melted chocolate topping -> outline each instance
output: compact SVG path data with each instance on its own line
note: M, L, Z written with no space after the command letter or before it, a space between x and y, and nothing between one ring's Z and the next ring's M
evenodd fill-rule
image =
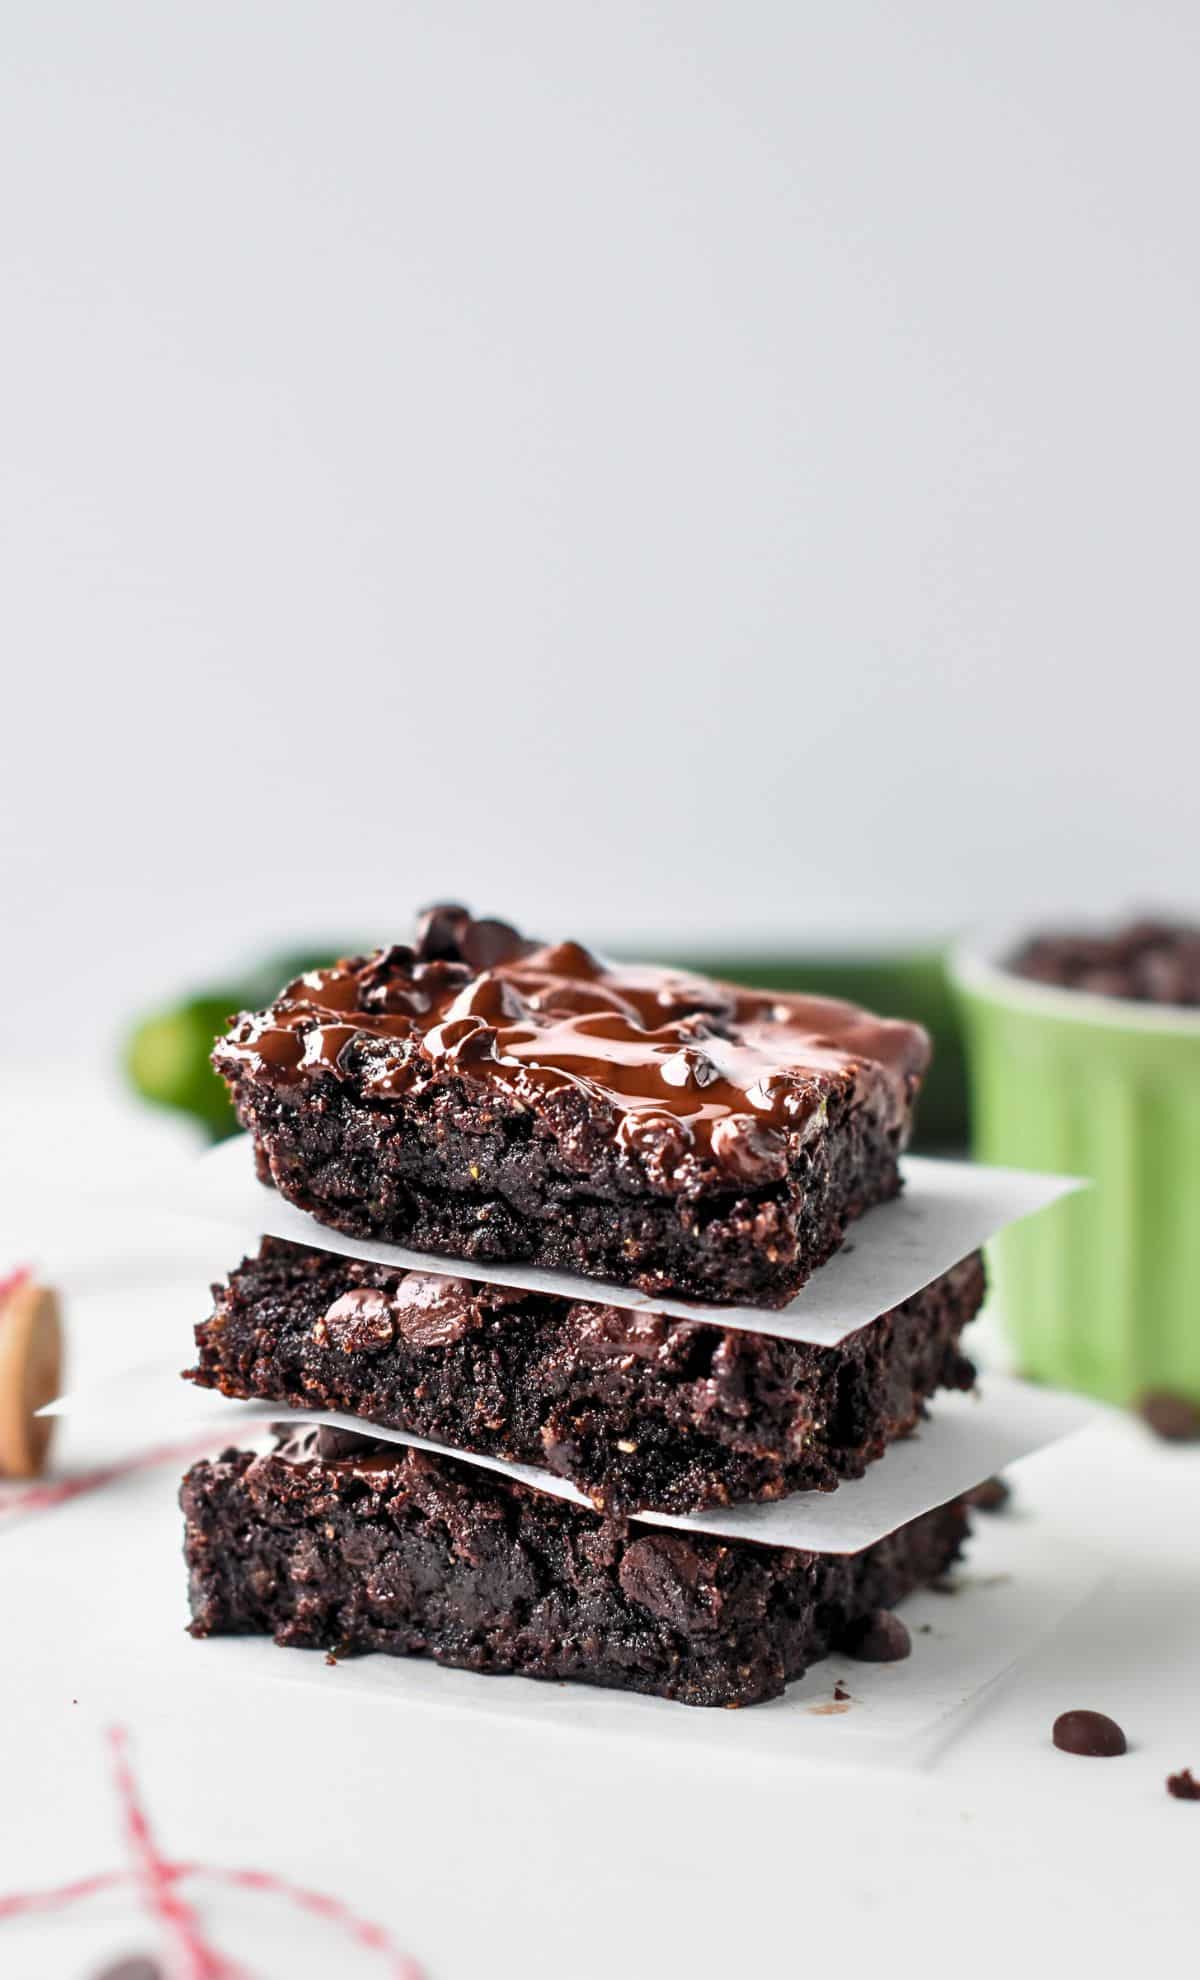
M903 1119L909 1090L928 1064L928 1039L915 1025L882 1020L838 999L757 993L667 968L605 963L574 942L538 947L501 921L473 921L465 909L447 905L426 911L414 947L397 946L300 976L266 1012L242 1015L213 1054L217 1069L234 1082L243 1071L285 1085L313 1072L360 1079L365 1096L381 1100L412 1092L446 1071L497 1089L518 1105L535 1105L551 1093L575 1087L613 1112L619 1137L637 1151L645 1139L677 1142L677 1158L695 1149L746 1180L766 1181L786 1169L787 1143L818 1125L832 1076L878 1104L892 1123Z

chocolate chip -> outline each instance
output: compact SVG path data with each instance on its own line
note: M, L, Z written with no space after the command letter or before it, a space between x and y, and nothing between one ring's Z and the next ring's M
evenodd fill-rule
M695 1626L699 1619L720 1603L704 1558L681 1533L657 1532L640 1537L626 1547L618 1572L620 1588L627 1599L673 1627Z
M738 1179L755 1184L781 1179L786 1173L788 1164L786 1143L781 1135L757 1122L751 1116L733 1115L716 1123L712 1132L712 1149L717 1160Z
M843 1652L858 1661L881 1662L899 1661L911 1655L911 1636L904 1622L892 1612L884 1609L875 1609L851 1626L840 1642L839 1647Z
M1168 1777L1166 1783L1167 1791L1170 1796L1181 1800L1200 1801L1200 1781L1197 1781L1189 1769L1185 1769Z
M527 945L517 930L505 922L489 919L470 921L460 939L459 947L463 960L476 971L484 971L515 958L526 951Z
M346 1353L372 1353L381 1351L392 1344L395 1334L395 1324L390 1301L386 1294L375 1288L359 1288L340 1296L314 1324L313 1337L319 1346L332 1346Z
M414 1347L437 1347L450 1345L461 1339L478 1321L478 1303L475 1288L465 1279L432 1273L411 1272L404 1275L396 1289L393 1310L395 1326L403 1341Z
M457 961L461 957L460 941L471 920L469 910L459 904L441 903L429 907L419 915L416 927L415 946L418 957L424 961L440 960Z
M1054 1746L1067 1753L1089 1757L1114 1757L1124 1754L1127 1749L1126 1737L1118 1724L1106 1715L1088 1709L1076 1709L1061 1714L1054 1722L1052 1734Z
M1011 1489L1001 1477L990 1477L965 1495L967 1504L978 1511L992 1513L1002 1510L1011 1500Z
M1185 1442L1200 1438L1200 1408L1192 1401L1167 1391L1152 1391L1143 1395L1137 1405L1138 1413L1151 1431L1162 1440L1174 1442Z
M379 1449L379 1439L353 1432L337 1426L322 1424L317 1427L315 1443L315 1455L326 1461L336 1461L357 1455L373 1453Z
M163 1980L162 1970L156 1961L149 1958L136 1956L123 1959L114 1964L107 1966L95 1976L95 1980Z
M306 1423L300 1425L277 1422L270 1426L272 1433L279 1439L278 1447L274 1455L290 1461L306 1461L316 1454L317 1434L316 1426Z

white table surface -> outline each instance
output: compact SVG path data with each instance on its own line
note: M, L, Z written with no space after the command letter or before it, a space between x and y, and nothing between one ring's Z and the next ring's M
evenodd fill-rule
M1193 1957L1200 1807L1167 1797L1165 1774L1200 1762L1200 1453L1155 1446L1134 1423L1110 1419L1019 1469L1021 1514L1105 1554L1106 1578L1048 1642L988 1692L931 1764L863 1766L848 1743L845 1761L724 1753L711 1741L613 1739L582 1719L457 1710L425 1685L387 1702L329 1686L248 1677L244 1685L207 1662L204 1645L160 1678L132 1619L147 1579L186 1608L171 1502L181 1462L141 1470L51 1509L2 1512L14 1489L0 1486L0 1670L6 1707L0 1722L0 1898L126 1863L105 1730L123 1724L161 1848L174 1859L263 1868L377 1919L431 1980L692 1976L911 1970L929 1976L1049 1971L1068 1960L1093 1973L1180 1970ZM62 1067L51 1099L19 1070L0 1066L0 1269L27 1258L65 1291L73 1380L177 1343L182 1367L208 1279L228 1267L216 1234L138 1216L137 1179L190 1155L187 1133L128 1108L84 1071ZM274 1895L197 1886L191 1893L210 1935L245 1974L368 1976L397 1968ZM2 1980L84 1980L123 1951L163 1955L166 1943L135 1892L125 1888L34 1919L0 1919ZM1055 1714L1074 1705L1107 1710L1127 1728L1130 1754L1109 1764L1061 1756L1048 1741ZM96 1426L65 1424L55 1450L54 1477L73 1476L112 1455Z

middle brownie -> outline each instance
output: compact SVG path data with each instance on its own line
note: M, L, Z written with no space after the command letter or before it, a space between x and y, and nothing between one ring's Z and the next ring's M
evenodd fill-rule
M348 1413L467 1451L543 1467L575 1482L600 1510L680 1512L834 1486L861 1473L892 1441L913 1429L938 1388L971 1388L975 1369L960 1351L959 1334L983 1301L983 1260L975 1253L906 1302L830 1348L661 1315L425 1273L410 1273L269 1238L214 1291L215 1311L195 1329L199 1357L188 1379L231 1396Z

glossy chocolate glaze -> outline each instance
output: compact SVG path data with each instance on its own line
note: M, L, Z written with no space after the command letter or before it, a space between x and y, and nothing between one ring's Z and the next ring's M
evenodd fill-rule
M515 1104L533 1106L555 1091L574 1087L613 1112L619 1134L635 1149L644 1136L676 1138L679 1159L694 1150L749 1180L764 1181L786 1169L789 1151L820 1123L832 1084L873 1102L890 1125L905 1119L911 1091L929 1061L929 1042L918 1026L880 1019L836 999L759 993L662 967L605 963L574 941L538 947L501 922L475 920L458 907L439 907L423 916L416 944L344 961L294 980L266 1012L242 1015L213 1054L218 1070L234 1083L242 1071L283 1086L315 1073L360 1079L365 1097L381 1100L412 1093L448 1072L497 1089Z

